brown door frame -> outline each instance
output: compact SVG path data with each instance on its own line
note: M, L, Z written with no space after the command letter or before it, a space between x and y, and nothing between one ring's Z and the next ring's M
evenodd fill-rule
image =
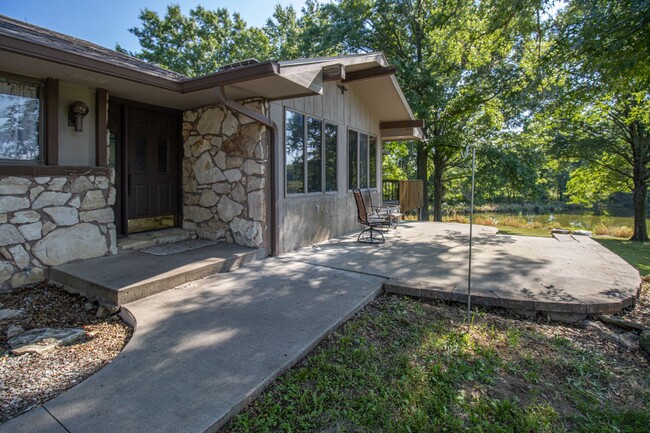
M136 108L158 113L171 114L177 118L177 137L178 143L176 155L178 161L177 186L177 213L179 217L179 226L182 226L183 216L183 194L182 181L183 159L182 120L183 112L179 110L113 97L109 97L109 103L116 105L121 107L121 122L122 126L121 130L122 140L118 144L120 157L116 164L121 164L120 189L117 193L116 202L116 206L121 207L120 219L121 233L117 234L123 236L128 236L128 199L127 195L128 181L128 151L129 147L128 138L129 124L128 126L129 112L129 108Z

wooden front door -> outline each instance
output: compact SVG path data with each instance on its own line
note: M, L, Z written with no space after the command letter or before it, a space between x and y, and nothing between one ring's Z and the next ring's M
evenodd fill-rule
M129 233L177 226L179 219L179 170L178 147L179 143L178 130L178 117L172 114L151 111L129 107L127 118L127 161L126 185L128 229Z

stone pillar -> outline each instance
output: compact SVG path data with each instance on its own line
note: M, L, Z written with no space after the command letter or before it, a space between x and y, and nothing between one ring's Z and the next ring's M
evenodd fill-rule
M267 213L265 195L268 150L266 127L240 114L231 112L220 106L209 106L184 112L183 131L184 149L183 172L183 229L195 231L198 237L224 241L250 247L261 247L264 242L264 234L267 229ZM267 108L260 102L250 102L247 106L261 113Z

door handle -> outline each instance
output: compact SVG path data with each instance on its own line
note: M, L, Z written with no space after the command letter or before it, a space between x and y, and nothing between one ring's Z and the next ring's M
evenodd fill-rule
M127 184L128 193L128 196L131 196L132 178L132 176L129 172Z

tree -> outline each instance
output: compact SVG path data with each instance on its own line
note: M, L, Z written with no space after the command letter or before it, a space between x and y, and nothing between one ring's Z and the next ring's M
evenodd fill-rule
M631 240L647 241L647 194L650 176L650 3L642 0L573 0L559 13L556 43L548 59L555 73L566 75L566 84L558 96L556 111L558 135L555 145L565 156L583 158L595 169L612 171L609 176L600 176L601 179L615 179L619 186L623 177L633 194L634 212L634 233Z
M227 9L220 8L214 11L198 6L190 11L188 16L183 15L179 5L170 4L163 19L155 12L145 8L140 14L141 27L135 27L128 30L138 38L141 48L140 52L130 54L141 59L187 76L199 76L216 72L223 65L252 58L263 60L269 59L270 47L267 35L260 29L248 26L238 13L230 14ZM117 45L116 50L124 52L122 48Z
M455 167L464 165L459 153L468 143L475 143L478 131L489 125L500 127L496 120L504 102L522 88L522 72L518 64L536 28L534 18L539 2L509 2L497 0L480 2L421 0L342 0L337 4L325 5L331 20L330 43L338 45L348 52L383 51L398 70L398 79L417 117L425 121L425 140L416 143L417 176L424 184L424 218L428 219L428 189L432 167L434 221L441 221L445 186L451 179L446 175Z

